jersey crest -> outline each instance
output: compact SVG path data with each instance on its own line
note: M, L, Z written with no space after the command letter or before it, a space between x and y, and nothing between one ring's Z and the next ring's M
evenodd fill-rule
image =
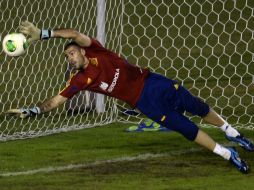
M98 66L98 59L96 58L91 58L89 59L91 64L95 66Z

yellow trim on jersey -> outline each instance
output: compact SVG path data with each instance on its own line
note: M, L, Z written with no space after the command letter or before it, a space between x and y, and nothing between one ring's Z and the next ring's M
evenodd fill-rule
M70 86L70 83L72 79L78 72L77 70L75 73L70 73L70 76L67 82L66 81L66 86L57 94L61 94L64 90Z
M89 85L92 81L92 80L89 76L87 80L87 85Z
M165 121L166 117L164 114L161 119L162 122Z
M61 90L58 94L60 94L71 85L69 84L65 87L63 87L65 88Z

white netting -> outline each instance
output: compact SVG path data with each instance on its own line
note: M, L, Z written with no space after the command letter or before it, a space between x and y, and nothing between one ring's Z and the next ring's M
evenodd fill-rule
M0 140L14 139L45 135L57 132L96 126L108 123L116 120L117 112L115 105L114 100L110 98L106 98L106 111L102 114L97 114L94 108L85 113L86 106L76 106L77 102L73 101L71 106L61 107L48 114L23 120L4 116L3 112L11 108L24 107L30 107L51 97L57 94L66 85L66 72L69 72L68 67L63 55L63 49L67 41L59 39L52 39L48 41L39 42L29 47L28 53L24 56L16 58L7 57L2 50L1 52L0 75L0 110L2 114L0 116ZM67 0L63 1L37 0L39 1L25 0L13 0L15 1L0 0L0 7L1 11L0 16L1 37L11 32L18 32L18 27L21 21L29 20L34 23L40 28L74 28L90 36L96 37L97 25L96 27L97 1L86 1L82 0L72 1ZM108 11L106 15L106 28L111 28L106 34L108 43L105 46L118 52L120 43L119 39L121 28L121 10L122 4L117 1L110 1L106 6ZM85 96L81 95L80 101L85 104ZM78 107L79 114L74 113L72 109ZM94 101L92 97L90 101Z
M254 41L253 37L254 25L254 1L250 0L233 1L233 0L220 1L214 0L188 0L184 1L180 0L165 0L153 1L144 0L140 1L124 1L124 6L122 46L122 54L126 56L129 61L144 67L148 67L157 72L179 81L194 94L202 98L231 123L242 127L253 128L254 120L253 114L254 112L254 86L253 82L254 70L253 56L254 50ZM123 121L127 118L123 116Z
M253 32L254 28L254 2L250 0L235 1L231 0L224 1L206 0L188 0L184 1L178 0L138 0L106 0L106 47L121 53L132 63L145 67L179 81L194 94L200 96L231 123L253 129L254 117L254 106L253 102L254 90L253 80L254 70L253 58L254 48ZM10 58L1 53L0 60L0 108L2 112L12 108L25 106L29 107L54 95L65 85L65 74L68 69L62 54L63 47L66 41L59 39L52 40L37 43L30 47L27 55L19 58ZM16 0L12 1L0 0L1 18L0 16L1 36L16 30L22 20L28 20L36 23L39 28L74 28L91 36L96 36L96 0L59 1L41 0L36 1L28 0ZM121 121L132 121L136 118L119 115L114 102L111 98L106 98L106 112L98 115L94 109L85 114L74 115L73 111L68 113L64 106L48 114L34 118L23 120L5 117L0 114L0 129L1 133L0 140L30 137L49 134L56 132L95 126L115 121L117 117ZM126 106L118 102L118 108L122 109ZM87 107L81 106L81 113Z

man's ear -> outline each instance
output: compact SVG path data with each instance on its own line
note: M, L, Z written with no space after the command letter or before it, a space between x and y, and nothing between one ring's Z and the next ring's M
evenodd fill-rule
M86 52L82 47L81 49L81 53L84 57L86 53Z

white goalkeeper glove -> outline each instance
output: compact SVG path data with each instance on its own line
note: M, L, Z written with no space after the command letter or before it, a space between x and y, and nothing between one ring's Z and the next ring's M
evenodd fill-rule
M6 114L13 116L15 116L23 119L29 117L33 117L41 113L41 111L39 107L35 107L33 108L26 109L26 108L15 109L11 109L6 112Z
M30 38L28 40L29 43L35 41L40 40L40 36L41 30L39 29L33 24L27 21L24 22L23 21L19 27L20 31L20 32L26 35L30 36Z
M30 38L28 40L29 43L33 42L33 41L48 39L52 36L52 31L47 29L43 29L41 30L35 26L35 25L28 21L24 21L26 22L22 22L20 26L19 25L20 32L26 35L30 36Z

